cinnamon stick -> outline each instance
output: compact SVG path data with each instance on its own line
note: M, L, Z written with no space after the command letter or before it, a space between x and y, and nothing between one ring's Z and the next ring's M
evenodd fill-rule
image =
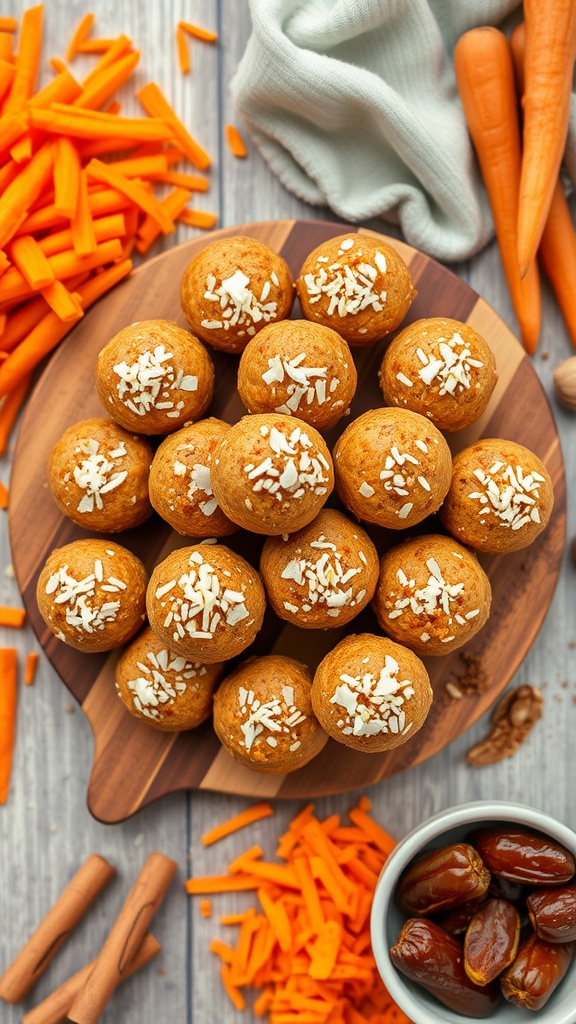
M158 853L151 853L128 896L96 960L94 967L68 1013L67 1021L73 1024L97 1024L113 991L125 975L129 964L141 942L151 920L161 903L172 880L177 866L175 861Z
M81 991L95 965L95 959L77 972L34 1008L23 1016L21 1024L62 1024L71 1008L75 999ZM158 954L161 948L159 942L149 931L145 936L134 957L128 965L121 981L125 980L145 965Z
M0 997L11 1004L21 1001L40 977L62 944L102 890L115 874L115 868L104 858L98 854L92 854L79 869L21 951L0 979Z

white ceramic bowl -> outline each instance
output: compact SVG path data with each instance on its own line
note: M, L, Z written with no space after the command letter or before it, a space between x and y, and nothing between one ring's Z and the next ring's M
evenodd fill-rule
M484 826L507 824L519 825L544 834L562 845L576 857L576 833L544 813L528 807L503 801L482 801L463 805L444 811L429 819L406 836L393 851L384 867L376 888L371 917L371 936L373 950L379 972L391 996L414 1024L469 1024L473 1018L463 1016L447 1008L426 991L399 973L391 963L388 951L396 942L407 916L397 906L394 895L399 878L410 862L428 850L463 841L472 828L480 823ZM519 1008L503 999L491 1016L484 1019L498 1024L576 1024L576 960L575 956L565 977L544 1007L537 1013Z

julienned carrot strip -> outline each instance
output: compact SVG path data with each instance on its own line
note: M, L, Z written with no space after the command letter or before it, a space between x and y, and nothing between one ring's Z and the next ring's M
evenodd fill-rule
M17 141L10 147L10 156L19 164L29 161L32 155L33 147L32 136L30 132L26 132L25 134L21 135Z
M231 969L227 965L223 964L220 969L221 976L224 987L232 1003L236 1009L244 1010L246 1006L246 1002L239 989L232 984L231 977Z
M175 33L176 39L177 53L180 70L182 74L188 74L191 68L189 48L186 33L178 26Z
M138 158L134 157L116 161L112 161L107 165L113 168L117 172L131 178L154 178L158 174L167 173L168 169L168 162L166 157L162 153L152 156Z
M217 224L218 216L217 214L205 211L184 209L177 219L182 223L194 227L207 230L211 229Z
M19 343L39 322L48 311L48 307L42 297L37 297L21 306L9 316L6 327L0 339L0 351L10 353ZM7 398L0 413L0 422L2 419L3 413L6 406ZM0 454L3 452L0 444Z
M180 120L155 83L149 83L138 92L138 97L144 108L150 117L163 119L171 128L185 154L192 163L201 170L205 170L209 167L211 162L210 158L203 148L195 141Z
M25 685L32 685L34 681L35 677L38 660L38 654L35 652L29 652L26 659L24 681Z
M11 32L0 30L0 59L5 61L12 62L14 45L14 37Z
M161 233L161 229L155 220L148 215L141 224L138 230L138 235L135 242L138 252L142 254L146 253ZM176 219L191 197L191 192L181 188L175 188L172 192L161 201L161 205L165 208L168 214L172 219Z
M63 323L55 312L49 311L27 337L0 366L0 395L4 395L13 390L59 342L63 338L70 328L70 323Z
M333 921L326 921L317 937L312 950L310 969L310 976L318 980L326 980L331 977L335 967L342 941L342 927Z
M390 835L383 829L365 812L358 808L353 808L349 813L349 817L353 823L361 829L369 838L372 843L386 856L390 855L396 844Z
M536 256L559 171L567 135L576 42L576 4L571 0L559 0L549 7L536 0L524 0L524 14L526 29L525 77L523 105L524 122L522 167L519 191L518 232L518 258L521 274L526 273Z
M83 257L77 256L73 250L58 253L48 258L48 262L54 273L56 279L63 280L77 273L92 269L121 258L122 252L119 240L113 239L98 245L93 253ZM30 289L22 274L16 268L12 268L0 278L0 302L13 302L27 298L30 294Z
M124 210L130 205L130 200L124 195L115 189L103 189L99 192L89 193L88 203L91 214L94 218ZM53 203L27 216L16 234L42 231L56 227L60 227L66 224L66 219L57 213Z
M281 899L274 901L270 898L264 888L258 891L258 898L272 930L277 940L282 951L288 953L292 947L292 940L290 924L285 907Z
M55 274L46 257L39 245L32 235L22 235L13 241L10 248L11 258L15 266L23 276L30 287L35 291L50 285L55 279Z
M104 112L108 114L115 115L119 113L121 109L121 103L118 101L113 101L106 108Z
M60 281L55 280L49 285L41 289L42 296L51 308L63 322L74 323L78 320L78 316L82 314L80 303L73 293L70 293L64 284Z
M244 864L244 869L246 873L283 888L295 889L299 888L297 877L292 867L280 865L268 862L253 861L246 857ZM238 858L239 864L242 858Z
M16 32L17 28L17 20L13 17L0 17L0 31L11 32Z
M99 54L107 52L113 44L115 40L110 38L94 38L96 39L87 40L80 44L78 48L78 53L89 54Z
M525 347L531 353L536 349L540 327L541 306L538 270L533 259L525 279L521 279L518 257L518 211L521 165L521 152L513 65L506 37L498 29L487 27L473 29L461 36L454 51L454 63L459 91L490 201L503 267Z
M234 958L234 949L230 946L217 939L213 939L210 943L208 947L210 951L215 953L224 963L231 964Z
M242 137L238 129L233 124L227 124L225 127L225 135L228 146L232 155L238 158L247 158L248 152Z
M11 266L9 259L4 251L0 250L0 276Z
M126 221L123 213L118 213L92 220L95 242L100 242L124 236L126 229ZM38 244L44 253L48 256L74 248L73 229L65 229L41 239ZM79 252L75 247L74 251Z
M81 169L79 176L78 200L74 216L71 221L70 231L74 252L81 256L96 252L98 242L102 239L97 239L89 203L87 171ZM108 235L109 239L115 235Z
M10 158L0 169L0 197L8 186L17 176L20 169L18 163L11 159Z
M9 607L0 607L0 626L8 627L21 628L24 624L26 616L26 613L24 609L13 608Z
M65 134L75 138L99 139L104 136L121 140L132 139L137 141L167 141L173 137L173 129L160 119L148 118L125 118L114 115L101 114L96 118L88 117L89 111L71 106L65 111L54 106L50 110L34 109L29 110L30 124L45 131L58 134Z
M132 138L107 137L105 136L101 138L94 138L83 140L78 140L78 145L79 153L83 163L95 156L124 153L133 149L133 147L138 146L138 141ZM152 145L158 145L156 142Z
M211 894L225 892L232 892L254 890L258 889L261 884L261 879L254 876L242 875L239 874L234 876L213 876L193 878L186 881L186 890L190 895L199 894Z
M0 119L0 150L6 150L28 130L28 121L26 116L18 112L11 111L4 114Z
M247 859L251 861L262 857L264 852L262 847L256 844L242 853L237 860L231 861L228 866L228 872L234 874L243 870L242 865L246 863Z
M0 653L0 678L2 682L0 689L0 803L6 803L8 796L15 734L16 714L17 673L16 649L12 648L1 648Z
M125 55L102 71L85 87L80 95L75 101L75 106L82 108L94 109L99 107L111 97L116 90L126 82L139 62L140 56L139 52L133 52Z
M9 93L3 107L3 111L20 110L32 95L35 88L39 64L42 39L43 5L39 5L25 11L22 18L19 37L15 76Z
M358 804L359 809L367 813L372 809L372 803L369 798L362 794L359 799Z
M188 22L180 21L178 27L192 37L207 42L215 42L219 39L217 33L207 30Z
M13 79L15 74L15 66L11 63L7 62L6 60L0 59L0 100L2 100L11 85Z
M110 47L98 61L92 70L86 77L83 82L84 88L88 87L103 71L122 57L125 53L131 49L132 43L128 37L123 34L116 38Z
M162 173L149 175L151 180L174 185L187 189L191 192L206 192L209 187L209 181L204 177L178 172L167 171Z
M30 161L20 172L18 176L5 189L0 199L0 249L5 246L25 218L28 211L42 192L47 186L52 174L54 159L54 151L52 142L47 142L35 153Z
M205 847L257 821L270 816L274 813L273 809L269 803L264 802L255 805L249 808L211 830L203 836L201 842Z
M200 908L201 916L206 919L211 918L212 914L212 905L210 899L204 899L200 901Z
M95 19L94 13L86 13L77 26L70 40L66 53L66 61L72 61L80 47L88 37Z
M3 482L0 481L0 509L5 510L8 508L9 498L8 490L7 489Z
M246 983L245 976L254 932L258 930L259 926L256 913L253 907L249 909L241 925L236 947L234 958L231 963L231 981L235 986Z
M68 69L64 69L42 89L28 100L28 106L33 108L37 107L48 108L54 103L71 104L82 91L82 89L80 85L72 75Z
M125 259L91 277L85 284L75 285L76 291L80 297L82 308L85 310L129 274L132 268L132 260Z
M138 184L115 171L109 166L96 159L92 159L86 169L88 177L113 187L124 193L128 198L157 221L163 233L168 234L174 229L174 223L160 203L154 196L149 194Z
M49 64L52 69L58 74L66 70L66 65L61 59L56 57L49 58Z

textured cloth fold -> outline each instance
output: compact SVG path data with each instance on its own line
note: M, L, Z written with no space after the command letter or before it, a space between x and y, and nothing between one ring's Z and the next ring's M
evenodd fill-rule
M250 0L253 32L231 85L233 99L257 145L285 186L308 203L327 206L345 220L360 221L377 216L400 225L407 242L446 262L466 258L481 248L493 234L490 210L475 162L456 86L452 61L453 47L462 33L479 24L498 24L518 6L518 0ZM576 163L571 137L567 155Z

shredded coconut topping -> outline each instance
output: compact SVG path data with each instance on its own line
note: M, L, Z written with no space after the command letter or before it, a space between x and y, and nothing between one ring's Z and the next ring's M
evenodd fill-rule
M450 338L439 338L434 349L434 354L428 355L420 346L416 353L421 365L418 376L427 387L437 380L439 396L452 395L468 390L472 385L472 370L482 368L484 363L472 357L470 348L457 331ZM408 387L413 387L413 382L403 373L397 373L398 381Z
M208 517L212 515L218 507L218 503L213 494L210 467L200 463L194 463L190 469L190 479L187 494L188 499L192 502L196 502L196 496L199 491L206 495L206 499L198 500L198 506L203 514ZM189 470L186 464L176 459L172 468L174 475L178 477L185 477Z
M277 747L278 737L289 735L291 741L289 748L292 753L302 745L296 730L299 725L306 721L306 715L302 713L294 703L294 694L292 686L283 686L280 696L263 703L258 700L252 690L247 691L245 687L239 686L238 702L242 720L239 725L245 739L240 744L249 752L264 739L270 747Z
M384 460L384 467L380 472L379 477L385 491L394 493L400 497L410 497L414 487L418 486L427 492L431 492L431 487L425 476L416 469L420 464L419 460L413 455L407 452L401 453L395 444ZM368 500L376 494L375 488L365 480L359 486L359 493ZM396 512L400 519L406 519L412 510L414 503L406 500ZM416 446L421 450L427 452L428 448L424 442L415 441Z
M289 561L281 573L281 578L295 584L291 588L292 596L300 603L300 607L292 602L284 602L284 607L295 615L300 611L308 613L317 605L325 605L329 616L337 617L343 607L353 607L364 599L367 590L354 591L354 587L346 585L363 571L364 566L346 568L342 567L342 555L337 549L336 545L326 540L322 533L318 539L310 543L310 547L319 550L320 554L316 559L299 557L300 548L297 552L297 556ZM295 588L299 588L299 592L294 592Z
M399 666L396 660L387 654L384 665L377 677L370 672L360 673L355 676L345 673L339 676L340 681L329 701L344 709L345 714L337 723L343 735L366 736L375 735L383 733L406 734L412 726L412 722L406 723L406 715L404 706L415 694L411 680L398 680Z
M120 599L112 600L107 595L120 593L126 589L126 583L113 576L104 578L101 560L97 559L94 564L94 571L78 581L70 574L68 565L62 566L49 577L45 589L46 594L53 597L53 604L58 605L66 605L65 616L68 625L82 632L91 633L105 628L107 623L115 620L121 605Z
M327 315L337 314L341 317L348 315L356 315L370 306L376 312L381 312L387 298L387 293L377 279L385 276L387 269L385 255L377 250L374 256L374 263L368 261L372 258L364 254L361 248L352 253L355 242L361 243L359 239L349 238L342 241L338 255L349 254L346 262L335 261L327 267L320 256L317 261L318 269L316 273L309 273L304 276L304 281L311 304L318 302L326 295L328 302Z
M245 587L242 583L239 591L234 591L219 576L216 569L205 560L200 552L194 551L189 560L189 570L178 579L172 579L157 587L155 596L167 610L163 625L165 629L173 627L173 639L177 641L188 635L194 639L212 639L220 621L232 627L250 615L245 602Z
M252 490L257 493L265 490L281 502L285 497L299 499L309 490L313 490L315 494L321 495L326 493L330 477L330 465L322 453L316 449L306 432L298 426L288 435L274 427L269 430L265 427L266 434L262 433L267 439L272 454L268 456L258 465L250 463L243 468L252 484Z
M163 718L162 707L174 704L175 700L192 686L195 692L199 689L199 682L190 683L190 680L206 675L206 667L198 662L191 662L162 648L159 652L148 651L145 656L145 660L136 664L140 674L127 682L131 692L134 705L139 712L149 718L158 720Z
M123 404L138 416L145 416L151 409L166 410L166 418L178 418L185 405L184 401L173 402L174 391L195 392L198 388L198 376L185 375L182 369L177 371L171 362L173 354L166 351L164 345L158 345L152 350L144 351L132 365L124 361L114 366L113 370L120 379L117 385L118 395Z
M327 367L309 367L302 365L307 356L304 351L291 359L277 355L268 359L268 370L261 375L265 383L272 388L272 395L276 393L275 383L283 384L286 378L290 379L286 387L287 401L275 409L276 412L291 415L297 412L301 404L311 405L316 399L318 405L331 402L333 393L340 382L337 378L333 377L327 391Z
M425 562L430 574L425 586L417 590L415 579L409 579L401 568L397 570L396 577L401 588L401 595L392 603L387 603L392 609L388 614L388 619L394 619L403 615L405 611L434 618L441 614L447 616L447 626L455 621L462 625L480 613L478 608L462 614L453 607L455 603L458 609L461 604L460 596L464 594L464 583L448 584L435 558L431 557ZM428 633L422 633L420 639L425 642L430 639ZM442 642L448 642L455 637L445 637Z
M520 465L514 467L501 461L496 461L487 473L479 468L474 470L474 475L484 490L471 492L467 497L480 502L478 513L481 516L492 514L500 521L500 525L516 531L532 522L539 524L541 520L538 504L540 497L540 486L546 479L536 471L525 475Z
M104 507L104 496L122 484L128 476L128 472L119 468L119 460L123 459L127 454L124 440L119 443L116 448L109 450L106 455L100 452L100 441L90 438L76 446L75 453L86 456L74 468L73 474L74 480L78 487L86 492L81 499L76 510L81 513L92 513L95 507L101 511Z
M259 299L249 287L251 279L239 269L228 278L223 280L217 288L217 278L212 274L207 276L204 298L218 306L212 319L203 319L201 325L207 330L220 329L227 331L232 327L247 325L245 333L251 336L256 333L255 325L262 321L267 322L276 318L278 306L277 301L268 301L272 285L279 287L278 276L273 272L263 285ZM245 331L238 331L239 336Z

